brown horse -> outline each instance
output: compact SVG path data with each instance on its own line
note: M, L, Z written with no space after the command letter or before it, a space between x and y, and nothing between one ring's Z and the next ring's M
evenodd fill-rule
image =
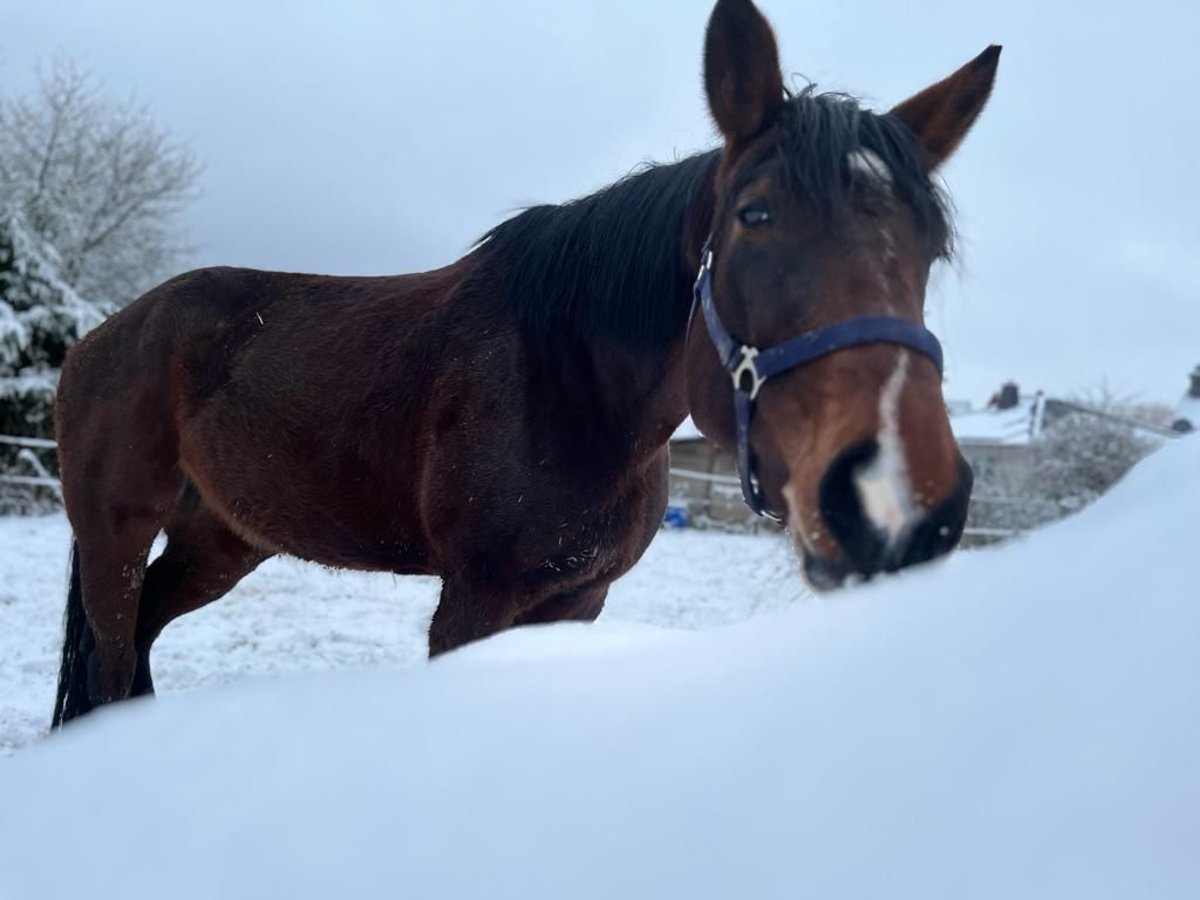
M169 621L218 599L266 558L283 553L337 567L442 576L444 587L428 633L433 655L517 624L597 617L610 584L638 561L659 528L667 501L667 440L690 409L701 429L721 445L742 445L749 499L786 519L811 579L822 587L927 560L954 547L963 525L971 478L951 434L941 393L940 353L922 326L925 285L932 263L949 252L950 226L931 175L958 145L991 94L999 47L881 116L845 97L785 92L772 29L749 0L719 0L708 25L704 84L724 147L676 163L651 167L583 200L529 209L494 229L467 256L441 270L393 277L334 277L214 268L184 274L152 290L95 330L70 353L62 374L56 411L64 496L76 539L55 725L103 704L152 691L149 649ZM771 373L746 368L745 358L797 336L836 332L849 322L852 333ZM693 281L707 238L700 294L707 326L689 327ZM754 344L734 346L743 361L729 366L719 334L722 327ZM167 547L147 566L151 544L163 530Z

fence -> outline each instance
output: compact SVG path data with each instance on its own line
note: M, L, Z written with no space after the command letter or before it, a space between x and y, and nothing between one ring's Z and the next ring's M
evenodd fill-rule
M741 504L740 479L731 475L703 472L671 467L673 505L686 507L689 524L755 533L772 525L753 514ZM0 483L51 490L61 500L61 485L38 456L39 452L55 451L57 445L53 440L0 435L0 445L18 448L17 459L25 464L33 474L28 475L0 474ZM968 527L964 532L964 542L976 545L1014 537L1022 532L1018 528ZM972 498L972 506L984 505L1028 504L1027 499L986 496ZM681 481L703 484L703 491L679 491L678 486ZM719 500L722 514L714 514L714 499ZM730 509L739 511L731 515Z
M61 485L38 455L39 452L54 451L57 445L53 440L34 438L0 435L0 445L18 448L16 459L25 464L33 475L0 474L0 483L31 487L47 488L61 499Z
M701 528L719 528L727 530L758 532L765 521L754 515L741 503L742 493L739 478L731 475L702 472L674 467L669 470L672 481L672 504L686 508L690 523ZM976 546L1017 536L1022 533L1020 529L970 526L963 533L964 543L969 546ZM1016 498L981 496L972 499L972 507L989 504L1009 505L1028 504L1028 500ZM682 490L680 482L691 482L702 486L701 490ZM714 509L714 499L720 500L720 512ZM724 502L736 498L736 504Z
M712 529L742 533L754 533L779 530L774 522L754 515L744 504L740 479L732 475L716 472L705 472L673 466L670 471L670 506L676 514L669 523L702 529Z

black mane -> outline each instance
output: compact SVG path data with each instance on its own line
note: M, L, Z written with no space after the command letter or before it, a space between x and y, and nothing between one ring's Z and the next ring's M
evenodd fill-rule
M482 238L478 249L499 281L501 300L536 336L569 335L585 340L607 338L659 351L681 331L687 317L679 299L689 297L692 275L684 263L687 212L709 186L721 153L715 149L674 163L649 166L589 196L560 205L536 205L495 227ZM820 215L834 218L849 207L853 180L848 173L848 154L864 148L873 152L889 167L897 197L913 209L919 226L942 256L949 256L952 231L944 199L926 172L916 140L905 124L891 115L878 115L862 108L853 98L839 94L818 94L810 88L789 97L777 129L787 181Z
M592 195L560 205L536 205L497 226L481 239L481 250L497 269L503 299L525 326L541 336L566 331L586 340L605 337L655 349L663 347L683 326L677 298L687 296L692 276L685 264L686 215L700 193L709 186L720 154L715 150L674 163L649 166Z

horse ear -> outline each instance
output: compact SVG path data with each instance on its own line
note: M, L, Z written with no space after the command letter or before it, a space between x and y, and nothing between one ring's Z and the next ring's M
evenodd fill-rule
M784 103L784 92L775 37L770 25L750 0L718 0L709 21L706 34L704 72L706 93L713 118L728 143L744 142L756 136L772 123Z
M952 155L982 111L991 95L1002 46L992 45L976 58L946 78L898 105L890 112L908 125L925 149L928 168L933 171Z

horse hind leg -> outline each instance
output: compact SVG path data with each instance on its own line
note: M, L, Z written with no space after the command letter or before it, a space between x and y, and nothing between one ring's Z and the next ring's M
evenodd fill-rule
M123 699L130 694L137 665L136 632L142 583L151 546L179 497L184 481L179 465L179 450L171 399L171 355L181 333L175 304L159 304L153 295L147 295L94 331L71 350L64 362L55 404L55 430L59 448L63 499L76 539L78 572L68 596L68 627L55 724L59 724L98 705Z
M147 556L161 524L151 505L133 510L120 510L114 520L104 521L105 516L80 514L78 507L74 518L76 533L66 620L66 632L54 720L56 727L103 704L118 701L130 695L137 664L135 640L140 594Z
M135 644L137 663L132 689L132 696L154 694L150 665L150 654L153 643L171 621L215 601L226 594L244 577L272 554L248 543L228 528L215 512L204 504L190 482L186 487L166 527L167 544L161 555L150 564L142 585Z
M136 436L130 422L117 419L109 429L94 427L70 436L67 452L61 455L64 499L75 536L71 585L68 597L65 638L54 721L56 727L103 704L129 697L137 667L136 634L140 597L149 552L180 492L183 480L169 452L136 452L149 442Z

